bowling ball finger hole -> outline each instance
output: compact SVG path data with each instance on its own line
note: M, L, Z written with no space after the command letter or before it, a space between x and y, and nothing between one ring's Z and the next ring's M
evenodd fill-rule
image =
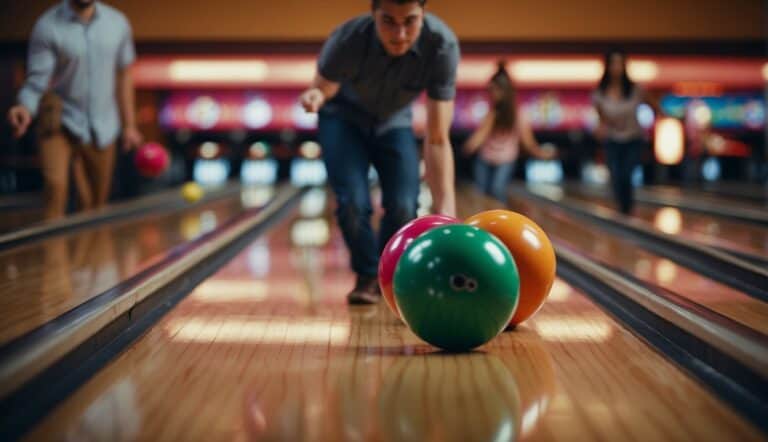
M452 289L457 290L463 290L467 281L467 279L464 275L460 274L456 275L452 275L450 279L450 284Z
M462 274L457 274L450 277L450 284L452 289L457 291L464 290L471 292L477 290L477 281Z

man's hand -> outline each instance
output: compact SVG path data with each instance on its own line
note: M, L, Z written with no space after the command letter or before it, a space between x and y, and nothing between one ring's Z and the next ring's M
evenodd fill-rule
M322 106L325 102L326 98L323 92L317 87L314 87L307 90L301 95L300 100L302 106L306 112L311 113L317 113Z
M135 126L130 127L126 127L123 132L122 142L124 151L128 152L135 148L139 147L143 141L143 137L142 135Z
M26 132L32 120L31 114L27 108L22 105L16 105L11 108L8 113L8 120L13 130L13 135L16 139L22 137Z

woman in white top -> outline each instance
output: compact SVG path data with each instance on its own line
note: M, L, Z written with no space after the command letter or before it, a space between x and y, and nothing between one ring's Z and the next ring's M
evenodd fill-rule
M499 61L497 70L488 83L488 93L491 100L490 110L484 117L479 126L464 145L464 153L470 155L479 150L474 169L474 180L481 191L506 203L506 188L515 163L519 155L520 144L531 154L540 158L549 159L554 156L554 152L548 152L540 149L529 124L517 107L516 88L505 68L505 61Z
M592 95L592 101L600 117L600 122L595 135L603 144L606 150L607 165L610 171L614 197L621 212L627 215L631 212L634 202L631 178L634 169L639 162L642 150L645 145L645 133L637 119L637 110L639 105L646 101L658 110L656 104L650 101L645 91L631 80L627 74L625 53L613 51L605 55L604 73L598 87Z

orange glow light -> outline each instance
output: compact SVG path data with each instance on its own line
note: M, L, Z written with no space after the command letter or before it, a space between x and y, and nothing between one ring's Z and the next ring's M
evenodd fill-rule
M660 120L656 125L654 137L654 151L656 159L659 163L666 165L672 165L679 164L682 160L684 152L684 135L682 123L678 119L668 117Z
M723 94L723 86L717 82L697 81L695 82L689 81L675 83L673 88L676 95L696 97L709 96L719 96Z
M170 63L168 70L170 78L174 81L179 83L190 82L214 82L218 83L227 82L238 83L244 81L252 81L256 82L264 80L269 74L268 64L259 60L178 60Z
M517 82L524 83L549 82L560 82L575 83L594 82L600 79L603 71L602 62L596 60L523 60L512 63L510 71Z
M651 61L639 60L634 60L627 63L627 70L630 77L635 81L642 83L653 81L659 76L659 69L657 63Z

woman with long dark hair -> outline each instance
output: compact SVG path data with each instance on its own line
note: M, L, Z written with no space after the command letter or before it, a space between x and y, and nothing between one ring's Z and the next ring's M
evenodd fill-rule
M592 100L601 120L596 132L597 137L605 146L607 165L610 171L612 187L617 206L622 213L627 214L631 212L634 202L633 188L631 180L633 170L640 161L641 151L645 144L645 134L637 119L637 110L639 105L646 101L658 111L658 106L650 100L645 91L631 80L627 72L626 56L623 52L614 50L605 54L603 75L597 88L592 95Z
M531 155L544 159L554 158L554 152L546 152L539 147L529 123L518 109L516 88L505 68L505 61L499 61L497 71L490 79L487 88L491 104L490 108L478 127L464 145L464 152L469 155L479 151L474 168L474 179L480 190L506 203L506 189L516 161L518 157L521 144Z

